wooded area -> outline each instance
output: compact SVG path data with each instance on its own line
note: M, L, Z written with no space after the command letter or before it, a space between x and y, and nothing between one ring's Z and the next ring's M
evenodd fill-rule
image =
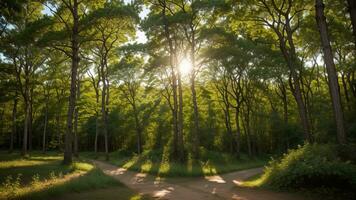
M123 1L55 0L42 1L18 0L6 0L1 2L1 81L0 140L1 148L10 150L21 149L24 156L34 150L56 150L64 152L64 163L72 163L72 155L77 156L82 151L105 152L109 160L109 152L125 150L139 154L145 151L168 148L172 159L183 162L190 156L198 159L201 149L231 153L238 158L242 152L254 157L263 154L280 154L303 143L354 143L356 136L356 81L355 76L356 10L354 0L318 0L314 1L298 0L210 1L206 0L182 1L171 0Z
M0 6L0 150L6 152L0 158L4 163L0 164L0 198L4 193L9 199L21 197L27 199L28 192L37 187L40 180L65 181L62 176L84 176L71 186L75 192L87 188L118 184L116 180L105 175L101 170L111 168L97 160L104 154L104 160L116 166L160 176L201 176L218 174L266 165L265 172L254 181L243 183L249 187L266 186L279 189L330 188L341 199L355 198L356 184L356 2L351 0L62 0L1 0ZM5 178L5 174L16 175L18 171L11 171L11 166L32 166L24 170L25 180ZM27 187L26 177L30 168L40 174L33 178L34 185ZM71 187L60 186L51 193L69 192ZM251 177L263 173L257 167ZM16 195L8 192L23 187ZM52 194L44 190L43 198ZM274 157L267 166L267 157ZM10 157L21 151L21 156ZM227 197L231 193L225 192L222 197ZM89 183L80 187L81 181ZM130 195L135 193L125 188Z

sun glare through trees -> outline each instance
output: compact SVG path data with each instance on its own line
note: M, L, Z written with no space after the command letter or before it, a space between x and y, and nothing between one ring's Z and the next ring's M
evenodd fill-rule
M153 198L174 199L259 199L268 193L267 199L302 199L309 198L354 199L356 195L356 0L90 0L0 0L0 199L47 199L55 196L61 199L147 199ZM184 188L179 177L185 177ZM256 190L257 186L271 191Z
M178 67L180 72L182 75L183 76L187 76L191 73L193 68L192 64L190 60L186 58L183 58L180 62Z

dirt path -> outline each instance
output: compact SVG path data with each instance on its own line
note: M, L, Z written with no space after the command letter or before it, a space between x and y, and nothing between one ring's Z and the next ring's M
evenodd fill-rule
M158 199L185 200L195 200L202 199L207 200L224 199L247 200L299 200L306 199L296 194L280 193L263 190L257 190L238 187L238 182L262 172L262 168L250 169L221 175L198 178L170 178L164 179L147 174L130 171L123 168L119 168L113 165L99 161L93 161L93 163L107 174L115 178L126 185L142 194L145 194Z

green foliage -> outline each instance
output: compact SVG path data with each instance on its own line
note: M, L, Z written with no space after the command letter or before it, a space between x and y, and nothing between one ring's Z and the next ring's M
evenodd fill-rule
M335 189L343 191L347 193L351 193L355 194L356 188L356 167L350 160L344 161L339 155L338 147L334 145L307 144L294 150L291 150L280 159L272 160L266 169L264 174L261 178L260 184L277 189L294 189L294 190L302 188L307 189L317 189L326 188L331 190ZM352 154L351 151L345 154Z

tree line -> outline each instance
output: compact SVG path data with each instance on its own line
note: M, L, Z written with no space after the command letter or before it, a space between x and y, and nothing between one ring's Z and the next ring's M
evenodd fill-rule
M133 151L140 154L147 150L162 150L169 147L172 159L183 162L189 156L197 159L202 150L228 152L239 157L242 152L251 156L268 153L281 153L304 142L323 143L335 142L343 144L355 141L356 92L355 65L356 41L356 10L354 1L308 0L255 0L251 1L229 0L222 1L194 0L97 1L89 0L59 0L41 1L33 0L19 1L5 0L1 5L1 47L0 144L11 151L21 148L23 156L33 149L64 151L64 164L72 163L72 155L77 156L79 151L104 151L108 160L110 151L121 150ZM144 43L139 43L136 34L144 32L147 39ZM189 72L182 71L183 65L189 65Z

